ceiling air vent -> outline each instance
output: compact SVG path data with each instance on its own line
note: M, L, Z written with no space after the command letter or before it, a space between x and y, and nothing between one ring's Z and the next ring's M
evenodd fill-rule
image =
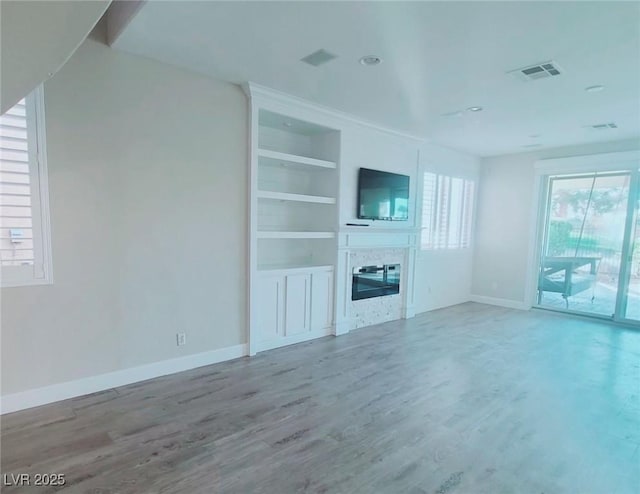
M323 49L320 49L308 55L301 59L301 61L316 67L326 63L338 57L337 56Z
M614 123L612 122L608 123L606 123L591 125L590 128L597 130L614 129L619 127Z
M529 81L551 77L560 75L562 72L557 63L552 61L542 63L529 66L510 71L508 73L523 81Z

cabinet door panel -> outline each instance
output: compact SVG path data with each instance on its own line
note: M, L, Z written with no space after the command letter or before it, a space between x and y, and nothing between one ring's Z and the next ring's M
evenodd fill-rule
M256 294L257 322L260 336L260 340L267 340L282 336L281 325L283 304L282 300L283 292L283 279L279 277L263 277L258 280Z
M333 273L329 272L312 273L311 290L311 331L323 329L331 326L333 321Z
M309 319L310 279L310 275L306 274L286 275L285 317L285 335L289 336L309 331Z

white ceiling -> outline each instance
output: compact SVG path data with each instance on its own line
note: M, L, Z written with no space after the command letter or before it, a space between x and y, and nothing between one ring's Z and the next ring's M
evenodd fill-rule
M8 110L37 86L57 72L84 40L109 6L109 1L103 0L80 3L72 0L40 2L32 1L5 1L0 2L0 114Z
M529 151L532 144L540 144L540 148L640 137L640 2L318 2L204 2L150 1L143 7L114 45L118 48L237 83L251 81L334 108L389 127L426 138L443 145L482 156ZM559 76L525 83L505 73L513 69L553 59L565 72ZM303 63L299 59L321 48L339 56L334 60L317 68ZM385 61L379 66L367 67L357 63L363 55L378 55ZM446 117L442 115L475 105L482 106L485 111ZM585 126L615 121L619 128L597 131ZM586 93L584 87L604 84L604 92Z

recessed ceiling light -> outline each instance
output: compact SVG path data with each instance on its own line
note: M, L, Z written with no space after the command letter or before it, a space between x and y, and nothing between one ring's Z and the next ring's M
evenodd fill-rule
M292 127L292 123L287 121L286 121L282 124L286 127Z
M588 92L592 93L599 92L605 89L603 85L593 85L595 86L590 86L585 88L585 91Z
M360 64L367 66L373 66L378 65L382 62L382 58L372 55L368 55L370 56L364 56L359 60Z
M474 112L478 112L483 110L483 108L479 106L472 106L468 108L467 107L467 111Z

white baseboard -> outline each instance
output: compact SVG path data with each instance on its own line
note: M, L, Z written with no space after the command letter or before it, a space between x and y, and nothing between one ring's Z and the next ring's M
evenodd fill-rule
M351 329L352 325L350 320L345 319L334 325L334 330L333 335L338 336L343 335L349 333L350 329Z
M7 395L0 397L0 413L4 414L35 407L67 399L97 392L162 376L234 359L248 355L248 349L246 343L233 346L153 363L52 385Z
M402 309L403 318L405 319L409 319L415 317L416 313L415 306L411 305L409 306L403 306Z
M471 294L470 301L478 303L497 306L521 310L527 310L531 309L531 305L525 304L524 302L501 298L476 295Z

